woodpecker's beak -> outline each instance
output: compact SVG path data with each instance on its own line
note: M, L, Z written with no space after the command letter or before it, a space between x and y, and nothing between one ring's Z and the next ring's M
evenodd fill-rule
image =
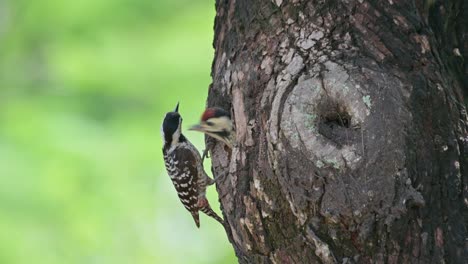
M178 102L174 111L174 112L178 112L179 106L179 102Z
M204 126L200 124L196 124L198 125L195 125L189 128L189 130L195 131L199 131L204 132L205 130Z

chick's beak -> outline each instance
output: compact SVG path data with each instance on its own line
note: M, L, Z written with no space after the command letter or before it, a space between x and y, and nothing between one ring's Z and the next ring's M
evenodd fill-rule
M204 126L200 124L196 124L189 128L189 130L198 131L203 131L201 132L205 131Z

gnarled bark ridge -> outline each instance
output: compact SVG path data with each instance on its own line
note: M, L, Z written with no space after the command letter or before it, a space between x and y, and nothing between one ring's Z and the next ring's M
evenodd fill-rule
M289 1L217 0L214 45L216 52L212 70L213 82L209 92L208 105L222 107L231 111L236 127L237 144L231 152L218 143L213 151L212 162L215 175L228 175L217 185L223 212L228 224L227 232L241 263L462 263L468 258L466 246L467 192L467 118L462 92L466 77L466 21L464 1L353 1Z

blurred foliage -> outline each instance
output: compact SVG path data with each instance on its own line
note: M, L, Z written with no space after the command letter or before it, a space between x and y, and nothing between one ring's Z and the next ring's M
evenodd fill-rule
M196 123L205 105L213 55L212 42L215 11L213 1L167 0L90 0L72 1L50 0L0 0L0 263L68 263L236 263L234 253L220 224L205 216L201 216L201 229L197 229L190 215L182 206L164 169L161 150L160 125L165 114L180 100L180 111L184 118L185 133L200 149L204 149L203 136L195 132L187 132L188 125ZM217 195L213 187L209 193L210 202L219 213Z

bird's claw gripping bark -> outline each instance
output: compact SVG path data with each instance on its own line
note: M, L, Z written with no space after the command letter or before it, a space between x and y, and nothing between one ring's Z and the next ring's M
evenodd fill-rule
M215 177L214 182L217 184L219 184L226 179L226 176L230 174L227 172L225 172L221 174L217 177Z
M205 158L210 158L209 151L213 148L215 144L213 142L209 142L206 144L206 148L203 152L202 157L202 163L203 163Z
M205 158L210 158L209 153L209 149L207 148L203 151L202 158L202 163L203 163Z

